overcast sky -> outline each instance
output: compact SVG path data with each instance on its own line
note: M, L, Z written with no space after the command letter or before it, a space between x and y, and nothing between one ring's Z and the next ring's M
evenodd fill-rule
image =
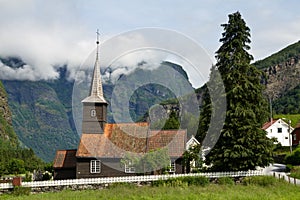
M54 78L58 75L53 66L67 64L70 69L82 64L95 48L95 32L98 27L101 33L101 41L105 41L121 33L144 27L153 27L177 31L192 39L205 49L210 58L214 62L214 53L220 45L219 40L223 31L220 24L228 22L228 14L239 11L251 30L251 53L257 61L299 40L300 32L300 14L299 10L300 4L298 0L255 0L251 1L235 0L162 0L156 1L134 0L118 0L114 1L94 0L85 1L81 0L55 0L51 1L33 0L0 0L0 56L19 56L27 65L19 69L11 69L0 62L0 79L26 79L33 80Z

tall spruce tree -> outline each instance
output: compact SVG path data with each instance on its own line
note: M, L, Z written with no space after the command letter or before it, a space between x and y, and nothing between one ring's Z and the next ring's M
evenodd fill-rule
M260 72L253 66L250 63L253 57L246 51L250 49L250 30L246 25L239 12L237 12L229 15L229 20L227 24L222 24L224 31L220 40L222 44L216 53L217 62L216 66L221 75L225 87L227 108L225 122L218 141L214 147L206 157L206 164L212 164L212 169L218 171L233 171L253 169L257 166L265 166L272 162L272 154L273 144L271 140L266 137L266 132L261 129L263 123L267 118L267 103L262 93L263 88L260 82Z

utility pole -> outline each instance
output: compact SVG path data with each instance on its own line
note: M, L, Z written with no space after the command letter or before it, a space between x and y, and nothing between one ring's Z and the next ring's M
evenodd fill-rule
M291 124L291 120L289 119L283 118L281 119L288 120L288 130L289 138L288 136L289 142L290 154L292 154L292 148L291 135L290 130Z

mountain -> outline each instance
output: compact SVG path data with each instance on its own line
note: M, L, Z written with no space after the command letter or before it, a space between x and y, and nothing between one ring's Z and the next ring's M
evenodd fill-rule
M3 83L8 94L8 102L13 114L12 117L13 126L22 144L28 148L32 148L39 157L48 162L53 160L56 149L76 148L79 140L79 137L76 131L74 131L74 124L72 120L71 100L73 84L66 79L66 68L64 67L59 69L61 75L59 79L51 81L9 81L5 80Z
M45 161L53 161L56 149L68 149L77 148L79 140L79 135L75 127L72 109L72 97L74 81L68 80L68 74L67 67L64 66L56 69L58 69L60 75L59 79L47 81L18 81L2 80L8 95L8 102L12 112L12 123L20 141L25 146L33 149L36 154ZM135 121L141 120L150 107L162 101L175 97L172 91L158 84L153 83L145 85L139 88L130 96L129 103L130 116ZM109 81L103 84L104 94L109 103L115 87L116 86ZM8 66L15 68L24 65L22 61L16 58L2 58L1 61ZM184 78L188 79L186 72L178 65L168 62L163 62L158 68L170 67L180 73ZM119 81L133 79L137 77L141 80L144 69L136 69L134 72L135 76L130 74L128 75L120 75ZM114 122L114 116L109 106L108 122ZM134 83L130 87L135 87L134 81L129 81ZM75 117L81 120L81 115ZM115 113L121 112L118 110L114 110ZM89 91L83 91L86 93Z
M284 114L293 113L293 114L300 113L300 102L299 104L300 96L300 41L288 46L280 51L262 60L255 62L254 65L265 73L262 79L262 83L266 86L265 93L268 98L272 100L272 104L275 112L280 114Z
M21 147L20 143L12 125L12 115L8 103L7 94L5 90L1 81L0 82L0 176L16 173L14 165L17 163L19 164L19 172L23 173L23 172L27 171L32 172L36 169L43 169L45 163L35 155L32 149Z
M18 144L18 139L16 134L13 129L12 122L12 115L10 110L8 104L7 94L1 81L0 82L0 140L3 141L7 141L10 145L15 146L19 145Z
M20 140L24 146L32 148L40 158L46 161L52 161L56 150L59 149L66 149L77 148L79 137L74 123L72 105L72 97L74 81L68 80L68 73L66 65L56 69L58 69L60 76L58 79L49 81L3 81L6 90L8 95L8 103L12 113L12 117L9 115L0 115L7 118L7 127L11 127L11 122ZM270 56L253 64L263 72L262 81L266 88L265 93L268 98L272 100L273 108L276 113L300 113L300 106L299 102L300 98L300 42L297 42ZM139 87L131 94L123 94L130 95L129 102L118 102L118 106L125 106L129 107L130 116L134 122L147 119L149 109L159 104L169 111L180 110L176 94L167 87L153 81L151 84L146 84ZM117 86L109 80L103 84L104 94L109 103L108 114L108 122L115 122L117 116L114 113L122 113L120 109L111 110L111 98ZM142 81L146 80L144 73L146 69L142 67L136 69L133 74L121 74L117 82L120 82L128 80L131 84L127 87L134 88L138 85L136 81ZM158 68L163 69L169 67L180 73L188 82L188 76L181 66L170 62L163 62ZM20 59L14 58L0 58L3 63L13 68L18 68L25 64ZM189 122L196 121L187 113L181 113L184 119L183 121L191 127L198 126ZM198 102L191 102L190 104L200 104L203 88L198 88L196 92ZM2 127L1 137L11 138L9 139L15 142L17 137L10 133L3 134L3 129ZM83 99L88 92L88 85L84 86L85 94L79 99ZM163 79L162 73L157 73L158 80ZM81 120L81 115L75 112L77 120ZM6 107L0 110L4 113L9 112ZM194 108L188 106L187 110L192 113ZM157 110L154 109L153 114L158 116ZM173 84L171 80L164 80ZM0 97L0 101L7 101ZM122 91L127 91L125 87ZM194 134L192 130L188 132ZM187 95L185 99L189 99ZM0 118L0 122L4 120ZM149 74L153 73L146 71Z

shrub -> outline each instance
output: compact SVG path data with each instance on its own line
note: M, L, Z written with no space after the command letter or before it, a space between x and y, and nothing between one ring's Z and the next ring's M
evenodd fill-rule
M292 154L286 156L285 161L287 164L296 165L300 165L300 148L295 149L292 153Z
M24 187L20 186L15 186L13 189L13 190L12 194L16 196L27 195L29 195L31 191L31 188Z
M32 174L31 174L28 172L26 172L24 180L26 182L31 182L32 180Z
M188 186L188 183L183 181L183 179L181 178L169 178L171 179L164 180L160 180L154 181L152 182L152 186L153 186L162 187L160 186L167 187L184 187Z
M290 173L291 171L290 176L294 178L300 179L300 166L295 166L291 169Z
M242 183L245 185L252 185L267 186L274 185L277 181L278 180L274 177L270 176L255 176L251 177L246 177L244 178Z
M209 179L206 177L202 176L198 176L196 177L185 177L184 176L183 181L188 183L188 185L204 186L209 184Z
M234 183L235 183L233 179L229 177L220 177L218 180L218 184L223 185L234 185Z
M293 169L293 165L289 164L287 164L286 167L285 171L288 172L289 172Z
M154 181L152 182L152 186L163 186L180 187L184 187L192 185L199 186L204 186L209 184L209 179L205 177L199 176L197 177L185 177L173 178L165 180L160 180Z
M47 172L46 172L42 175L42 179L43 181L50 180L52 177L51 173Z
M109 188L114 188L118 187L131 188L136 187L136 185L132 183L122 182L118 183L113 183L109 184Z

